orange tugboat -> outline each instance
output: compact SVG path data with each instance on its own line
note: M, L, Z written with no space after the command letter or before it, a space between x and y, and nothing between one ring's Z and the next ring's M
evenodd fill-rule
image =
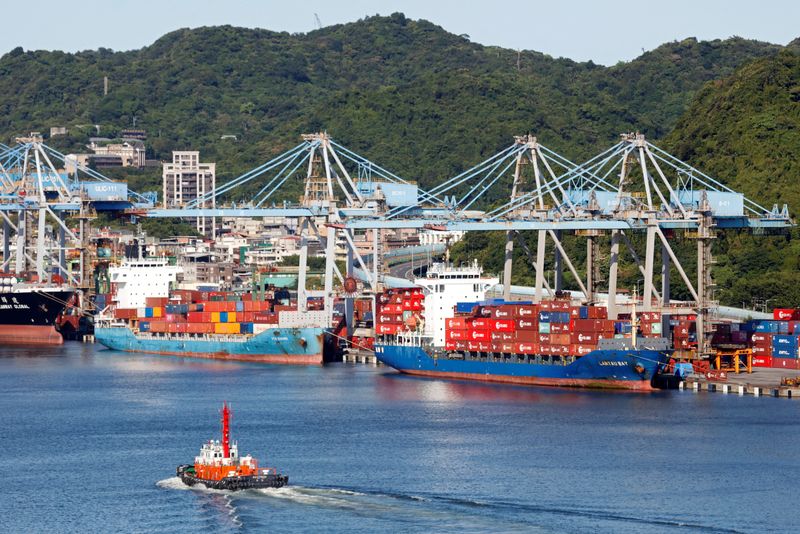
M243 457L239 456L237 442L230 442L230 409L224 402L222 410L222 441L211 440L201 446L200 455L196 457L194 464L184 464L177 467L176 474L186 484L190 486L200 484L211 489L234 490L282 487L288 483L288 476L280 474L275 468L260 468L256 459L249 455Z

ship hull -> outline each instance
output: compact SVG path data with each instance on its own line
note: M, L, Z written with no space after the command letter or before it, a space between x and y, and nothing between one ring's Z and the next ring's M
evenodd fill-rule
M491 358L460 359L434 358L419 346L377 345L376 356L381 362L405 374L440 378L473 380L525 385L654 391L653 378L668 360L670 354L666 351L646 350L596 350L579 358L567 365L556 363L530 363Z
M250 489L279 488L288 484L288 475L274 474L254 476L228 477L218 480L208 480L199 478L191 474L189 470L191 466L187 464L178 467L176 473L183 483L189 486L202 485L209 489L236 491Z
M275 328L254 336L225 336L225 339L199 338L184 334L162 335L136 335L128 327L95 327L95 340L113 350L182 357L278 364L303 365L319 365L323 363L323 350L325 330L321 328Z
M27 291L0 291L0 344L9 345L47 346L63 344L63 337L55 328L56 320L66 306L67 301L73 296L74 291L68 290L50 290L39 289Z

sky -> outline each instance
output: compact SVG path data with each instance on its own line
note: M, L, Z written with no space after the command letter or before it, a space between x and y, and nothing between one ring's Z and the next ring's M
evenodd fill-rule
M800 0L715 0L607 1L529 0L521 2L430 0L356 0L344 2L312 0L295 1L239 0L108 0L97 2L65 2L61 0L37 0L35 9L25 2L10 3L3 8L4 21L28 21L24 24L6 23L0 35L0 55L20 45L27 50L39 49L73 51L103 47L118 50L138 49L151 43L167 32L180 28L227 24L296 33L316 30L315 13L323 26L355 21L366 16L401 12L410 18L428 20L455 34L468 34L473 42L514 49L537 50L553 56L608 65L631 59L666 42L692 37L704 40L740 36L784 45L800 35Z

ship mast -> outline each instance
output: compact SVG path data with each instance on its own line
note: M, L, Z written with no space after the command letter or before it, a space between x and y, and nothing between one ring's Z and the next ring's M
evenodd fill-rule
M222 416L222 435L223 457L226 458L230 457L230 430L229 426L230 420L230 412L229 408L226 403L223 403Z

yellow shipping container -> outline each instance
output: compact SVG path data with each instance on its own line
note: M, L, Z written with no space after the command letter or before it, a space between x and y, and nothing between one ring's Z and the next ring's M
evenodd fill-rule
M236 312L227 312L227 323L237 323Z
M220 321L220 312L211 312L211 322L215 323L219 323Z
M215 323L215 333L220 334L240 334L240 323Z
M155 318L159 318L163 316L163 309L160 307L153 307L153 317Z

